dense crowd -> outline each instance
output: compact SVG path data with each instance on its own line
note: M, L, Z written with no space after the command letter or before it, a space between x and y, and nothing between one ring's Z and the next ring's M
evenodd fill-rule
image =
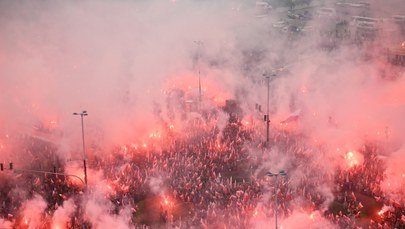
M313 160L323 149L308 142L305 136L300 136L282 131L273 131L271 139L271 147L266 148L256 140L256 133L237 120L231 120L221 132L216 125L191 128L189 133L180 136L172 134L157 140L147 148L128 145L117 147L107 156L93 156L89 162L89 169L102 172L110 190L105 196L112 204L109 214L119 214L123 208L130 208L132 216L129 225L138 228L253 228L257 221L271 221L275 213L275 194L278 200L278 218L289 218L297 209L307 212L309 218L313 212L321 212L323 218L339 228L356 228L364 226L371 228L403 228L405 224L405 211L403 199L393 199L384 193L380 186L384 178L384 163L378 156L379 147L369 144L358 151L364 156L364 162L349 168L339 168L328 172ZM66 228L78 228L84 224L91 228L92 222L84 215L81 201L97 189L90 186L85 192L82 186L72 183L67 177L49 174L44 176L32 174L1 176L1 219L12 222L15 228L29 228L29 223L25 222L21 210L25 199L40 195L48 203L43 215L43 228L50 228L52 215L65 201L72 199L77 207L67 223ZM288 163L284 168L289 175L274 180L264 174L271 169L267 164L276 164L274 151L283 152L283 158L288 158ZM32 138L25 149L35 151L36 146L49 155L55 153L55 148L38 143L38 139ZM55 170L64 172L63 163ZM27 194L21 195L15 192L22 189Z

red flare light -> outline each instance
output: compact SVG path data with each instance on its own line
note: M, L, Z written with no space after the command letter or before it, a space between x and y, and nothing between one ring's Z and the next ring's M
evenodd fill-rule
M163 207L167 210L173 207L174 207L174 203L172 199L165 195L163 195L161 205Z
M361 164L362 162L362 155L355 151L348 151L344 156L344 157L346 161L348 166L351 167L357 166Z
M310 219L314 221L315 219L314 213L311 213L309 216Z
M253 217L257 217L259 213L258 210L255 210L253 214Z

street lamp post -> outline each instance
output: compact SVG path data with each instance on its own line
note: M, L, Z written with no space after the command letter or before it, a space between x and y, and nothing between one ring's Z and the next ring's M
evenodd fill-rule
M266 118L265 117L266 125L266 147L269 147L269 130L270 126L269 111L269 104L270 92L269 88L270 76L269 76L265 74L267 82L267 101Z
M199 92L199 103L201 103L202 97L201 83L200 68L200 55L201 45L203 44L202 41L194 41L198 47L197 61L198 69L198 76Z
M278 206L277 189L277 179L279 175L284 176L288 175L287 174L284 170L281 170L277 173L267 172L266 175L271 177L275 177L275 209L275 228L278 229L278 224L277 220L278 214Z
M269 112L270 88L270 77L272 76L276 76L276 73L272 72L271 74L267 74L266 72L262 75L266 78L267 90L267 100L266 115L264 116L264 120L266 123L266 147L269 147L270 135L270 125Z
M87 168L86 159L85 146L84 129L84 121L83 123L84 116L86 116L88 115L87 111L83 111L80 113L73 113L73 115L79 115L81 116L81 120L82 136L83 154L83 159L84 173L84 177L85 185L87 188Z

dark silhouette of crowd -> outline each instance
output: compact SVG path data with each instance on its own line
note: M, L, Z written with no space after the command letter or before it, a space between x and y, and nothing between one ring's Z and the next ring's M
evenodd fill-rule
M279 219L290 217L298 209L310 213L317 211L321 212L324 218L340 228L405 228L405 211L403 199L394 199L381 189L381 183L385 178L384 161L378 157L381 147L368 143L358 151L364 156L364 162L349 168L342 168L325 170L316 158L322 151L322 146L314 145L306 136L298 135L275 129L272 131L270 147L263 147L260 136L252 126L246 126L236 117L232 115L224 129L220 131L214 121L215 114L202 121L210 125L195 125L200 122L192 122L193 127L180 134L172 133L169 127L162 138L156 139L146 147L130 145L118 146L107 155L93 155L89 160L89 170L102 171L105 179L110 183L111 192L105 197L113 204L114 208L109 210L110 214L118 214L122 208L131 208L133 216L130 223L136 228L254 228L256 220L269 220L273 218L277 206ZM95 191L90 185L87 191L82 185L73 184L67 177L52 174L44 175L25 173L14 173L0 176L1 189L0 194L1 200L0 217L13 222L14 228L24 228L23 217L20 209L25 200L21 195L16 194L17 190L24 190L28 199L36 195L42 196L47 202L47 208L43 215L44 228L50 228L52 213L68 199L73 199L77 208L65 228L80 228L84 223L89 229L93 225L85 218L81 204L85 196ZM39 169L48 169L63 173L65 164L58 162L56 169L49 159L56 155L56 149L37 139L27 137L24 141L25 149L35 153L41 151L43 158L32 157L37 161L44 160ZM276 180L265 175L266 171L273 170L267 164L277 164L275 152L280 152L288 161L284 168L288 175ZM388 210L377 214L385 205ZM32 163L27 162L26 167L32 169ZM279 204L275 207L275 195ZM376 206L369 206L371 202Z

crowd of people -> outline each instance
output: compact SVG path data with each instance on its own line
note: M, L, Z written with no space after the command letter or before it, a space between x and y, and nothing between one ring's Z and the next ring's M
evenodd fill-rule
M89 159L89 170L101 171L109 189L105 197L114 206L107 212L118 215L125 208L130 208L132 216L127 227L140 228L254 228L258 222L273 222L276 208L280 222L299 211L307 212L309 221L313 212L322 212L322 218L339 228L357 228L365 226L369 228L403 228L405 224L405 209L403 199L393 199L382 190L380 185L384 178L384 163L378 156L380 148L369 144L358 151L364 156L364 162L348 168L325 169L315 158L321 155L322 147L312 144L306 137L274 129L269 146L262 145L252 128L245 126L237 119L232 118L221 132L216 125L198 125L181 134L169 134L156 140L147 147L137 147L132 145L118 146L107 155L95 155ZM55 175L14 174L0 177L1 188L1 218L12 223L14 228L30 228L21 212L25 199L40 195L48 203L43 215L44 228L50 228L52 215L68 199L73 199L77 207L66 224L66 228L79 228L84 224L91 229L93 223L85 214L81 202L98 189L89 185L87 191L67 177ZM289 161L283 165L288 176L276 179L266 176L266 172L273 169L268 165L275 165L280 158ZM40 145L41 152L48 152L47 158L56 152L56 148L37 143L38 139L32 138L26 149L31 151ZM55 171L64 172L63 163L61 163ZM25 195L18 195L18 190L24 190ZM274 152L283 152L279 158ZM207 119L205 123L215 123ZM49 166L49 161L44 163Z

